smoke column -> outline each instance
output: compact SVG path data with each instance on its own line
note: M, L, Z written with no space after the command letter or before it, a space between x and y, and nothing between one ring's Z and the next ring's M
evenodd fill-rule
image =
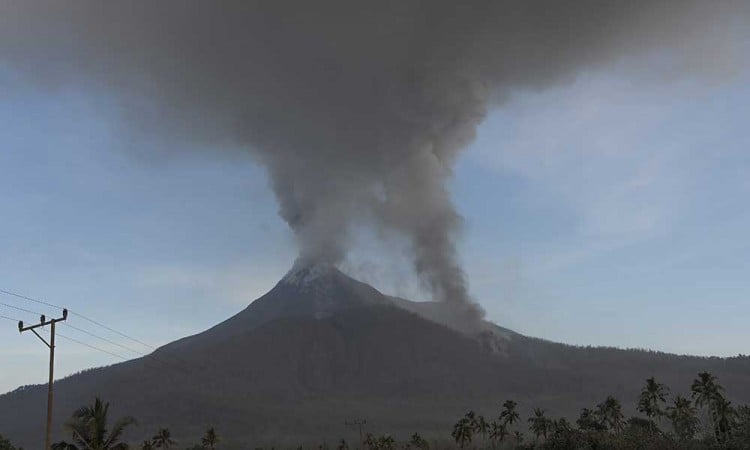
M733 43L747 38L747 2L585 1L569 2L433 1L87 1L7 0L0 3L0 64L20 72L41 89L73 87L113 96L130 131L169 141L164 151L178 153L198 146L218 153L241 147L267 168L282 216L296 234L302 259L337 264L346 254L351 227L358 221L402 234L411 242L415 270L437 299L453 304L459 313L475 319L482 312L469 298L464 274L457 260L455 238L461 222L445 186L459 152L470 142L488 110L516 89L543 89L572 79L580 72L651 52L681 74L719 76L732 71L741 59Z

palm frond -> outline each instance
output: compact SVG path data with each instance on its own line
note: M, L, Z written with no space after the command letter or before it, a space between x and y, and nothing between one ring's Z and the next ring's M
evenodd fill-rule
M136 419L130 416L125 416L127 417L120 418L113 426L107 438L104 442L104 447L110 446L118 441L126 428L132 425L136 425L137 423Z

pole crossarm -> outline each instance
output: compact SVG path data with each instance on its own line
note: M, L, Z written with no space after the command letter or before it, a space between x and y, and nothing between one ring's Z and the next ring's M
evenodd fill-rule
M67 309L63 309L63 314L61 318L47 320L45 315L40 316L40 322L36 324L28 326L24 326L24 321L19 321L18 326L20 332L29 331L29 330L33 331L34 329L50 325L53 323L61 322L66 320L68 315Z

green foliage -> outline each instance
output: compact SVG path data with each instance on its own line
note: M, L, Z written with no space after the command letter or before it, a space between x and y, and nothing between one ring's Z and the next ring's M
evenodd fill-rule
M594 409L584 408L576 422L579 428L575 429L563 418L553 420L547 419L543 410L537 408L528 420L529 428L536 438L533 443L524 445L522 435L517 431L513 434L514 438L502 448L535 449L636 449L651 450L714 449L750 449L750 406L734 407L723 395L723 389L714 376L708 373L701 373L691 386L693 400L679 395L666 407L669 390L653 378L649 378L638 399L637 409L648 418L633 417L625 421L620 401L610 395ZM512 417L517 405L513 402L507 401L499 422L491 423L490 439L493 446L504 441L509 434L506 425L513 422ZM708 413L711 436L701 440L695 439L701 423L697 415L697 407L704 407ZM464 417L454 428L454 433L477 416L472 412ZM657 423L661 417L667 418L671 425L671 432L664 432Z
M490 425L481 414L475 418L473 425L473 429L474 433L477 433L481 435L483 440L487 440L487 435L490 429Z
M491 425L490 436L490 440L493 447L499 443L503 442L509 433L506 426L501 423L493 421Z
M377 438L373 435L371 433L367 433L365 437L364 444L365 448L372 450L393 450L396 446L396 441L392 436L388 435L383 435Z
M455 424L451 435L457 444L462 448L467 444L471 443L474 430L474 413L470 411L466 416L461 419Z
M733 446L737 448L741 448L743 444L747 447L750 447L750 405L744 405L737 408L733 430L730 440L730 446Z
M0 450L16 450L16 448L12 445L10 441L6 439L1 435L0 436Z
M393 450L395 446L395 440L392 436L388 435L383 435L385 436L381 436L378 440L378 449L381 450Z
M54 443L50 446L52 450L78 450L78 447L74 445L64 441L60 441L62 442Z
M624 427L624 417L619 400L609 395L605 400L605 401L597 405L596 414L600 422L607 430L611 430L617 433L621 432Z
M414 433L410 439L409 446L417 449L424 450L429 450L429 444L419 433Z
M692 405L691 400L678 395L673 401L673 405L667 408L666 414L671 422L673 430L677 438L682 441L688 441L693 439L698 431L699 421L696 408Z
M499 418L501 422L505 425L512 425L521 419L516 409L517 405L515 401L510 400L506 400L503 405L503 410Z
M726 443L731 437L731 433L736 413L730 402L723 395L724 388L718 384L715 377L707 372L699 373L698 378L694 381L691 387L692 394L696 407L704 407L708 412L712 428L715 441L720 444Z
M527 420L530 424L530 428L532 432L538 440L542 435L546 440L547 435L551 428L552 424L550 420L545 415L545 411L539 408L535 408L533 412L534 415Z
M516 401L506 400L497 420L490 422L473 411L467 412L453 427L451 437L457 446L481 449L500 447L504 449L620 449L625 450L750 449L750 405L735 407L724 395L724 390L713 375L704 372L691 384L691 399L677 394L667 406L668 389L653 378L648 379L637 400L637 410L647 416L625 419L620 401L611 395L593 408L583 408L574 428L566 418L550 419L542 409L536 407L528 421L529 429L535 438L526 444L522 431L508 429L521 421ZM119 419L110 430L107 429L108 404L97 398L92 406L80 408L66 424L66 428L73 434L74 443L60 442L53 445L53 450L126 450L129 446L119 441L124 429L136 422L131 418ZM408 441L398 441L388 434L377 437L368 432L363 443L366 450L420 449L427 450L431 447L420 434L414 433ZM176 445L168 428L161 428L152 439L143 442L141 449L170 448ZM214 450L220 439L214 428L209 426L199 444L188 448L194 450ZM700 440L696 438L701 425L698 415L699 407L707 412L709 434ZM0 450L17 450L7 440L0 436ZM343 438L335 448L339 450L349 450L349 446ZM668 420L667 432L660 427L660 417ZM438 441L437 448L443 448Z
M207 449L214 450L216 445L220 442L220 438L216 432L214 427L209 427L202 438L201 441L203 448Z
M576 423L581 430L586 431L604 431L608 428L601 422L599 415L594 411L588 408L583 408L578 419L577 418Z
M651 420L659 420L664 414L664 410L663 406L666 402L666 397L669 391L665 385L656 382L655 378L651 377L646 380L646 385L643 389L640 395L637 407L638 411L643 413Z
M160 428L157 432L152 438L152 442L155 448L170 448L177 443L171 438L171 431L167 428Z
M110 430L107 429L109 404L96 397L93 405L79 408L65 424L64 428L72 434L73 443L62 441L53 445L53 450L75 450L79 449L94 450L127 450L127 444L119 441L126 428L137 423L133 417L125 417L116 421Z

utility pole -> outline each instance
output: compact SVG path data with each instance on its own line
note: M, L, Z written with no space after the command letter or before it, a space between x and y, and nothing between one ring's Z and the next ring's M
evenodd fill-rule
M19 332L31 331L50 349L48 390L47 407L46 434L45 449L50 450L51 446L52 413L53 409L53 393L54 361L55 339L55 323L67 320L68 310L64 308L62 318L46 320L46 316L42 315L38 324L25 327L23 321L19 321L18 326ZM48 342L34 329L46 326L51 324L50 333L50 341Z
M364 446L363 439L362 430L362 426L366 424L367 423L365 419L355 419L353 420L345 420L345 425L348 426L357 426L359 430L360 444L360 449L363 449L363 444Z

